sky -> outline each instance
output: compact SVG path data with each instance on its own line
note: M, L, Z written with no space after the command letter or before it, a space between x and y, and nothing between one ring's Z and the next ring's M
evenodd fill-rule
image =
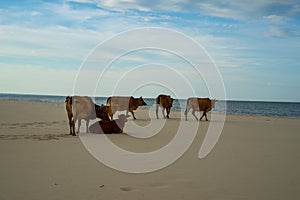
M226 99L236 100L283 101L300 102L300 4L299 0L246 0L242 1L234 0L225 0L221 1L213 0L185 0L153 1L139 0L57 0L51 1L31 0L11 1L0 1L0 93L67 95L73 94L78 76L86 62L90 60L93 53L102 44L122 34L135 30L152 27L173 31L193 41L203 48L203 52L191 52L198 58L200 66L204 51L217 70L224 84ZM126 95L131 94L152 97L161 92L170 93L180 98L191 96L207 96L213 98L222 98L209 89L214 86L208 84L205 70L198 75L188 61L172 52L149 48L130 52L111 63L101 80L93 86L96 96L108 96L114 94ZM121 46L133 44L141 40L154 40L158 35L144 35L131 40L123 41ZM105 66L96 66L86 75L87 79L100 77L99 71ZM108 58L118 45L114 45L102 52L97 59ZM194 89L194 93L187 90L182 85L185 80ZM176 41L172 42L185 48L183 41ZM167 87L172 81L176 90ZM148 82L142 83L138 82L149 78ZM164 83L154 84L160 81L169 80ZM142 85L134 85L135 81ZM155 77L152 81L149 77Z

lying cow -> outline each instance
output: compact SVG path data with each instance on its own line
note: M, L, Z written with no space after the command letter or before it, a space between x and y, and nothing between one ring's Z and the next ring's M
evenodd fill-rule
M109 115L112 121L113 119L113 115L118 111L122 111L127 110L126 115L128 115L128 112L131 112L134 119L136 119L136 118L133 111L137 109L139 106L143 106L147 105L144 101L142 97L138 98L135 98L131 96L129 97L124 97L112 96L114 97L109 97L107 100L107 106L110 106Z
M206 121L208 121L207 116L207 112L209 112L215 105L215 101L217 100L212 100L208 98L188 98L187 100L187 104L185 112L185 117L187 121L187 114L192 107L192 113L193 115L196 119L198 122L198 119L196 115L195 116L195 111L203 111L203 113L200 119L200 122L205 115Z
M159 118L158 115L158 108L161 107L162 107L162 113L164 118L168 117L167 118L169 119L170 110L172 106L173 102L174 99L167 95L164 95L163 94L159 95L156 99L156 115L157 119ZM164 110L166 110L167 116L165 116Z
M125 125L126 121L127 123L127 117L128 119L129 115L125 116L126 115L122 114L118 116L118 119L110 121L101 121L103 120L94 123L94 124L89 127L89 131L92 133L103 133L107 134L116 133L123 133L123 129Z
M89 120L92 119L99 118L105 120L110 120L108 115L107 108L104 106L100 106L96 104L94 104L91 98L86 96L67 96L65 101L66 103L66 109L69 121L70 135L76 136L75 129L75 124L77 120L78 122L78 126L77 133L79 133L80 128L82 119L86 120L86 130L88 133Z

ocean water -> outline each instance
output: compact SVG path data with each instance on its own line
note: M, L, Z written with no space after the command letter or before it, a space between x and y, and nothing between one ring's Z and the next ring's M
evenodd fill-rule
M277 116L293 118L300 118L300 102L275 102L253 101L217 101L215 107L211 112L224 112L224 107L226 103L226 113L231 114L244 114L248 115L271 116ZM39 95L9 94L0 94L0 100L9 100L26 101L47 102L60 103L64 103L66 96ZM182 99L176 99L173 103L172 109L177 110L185 110L186 104L186 100ZM155 98L144 98L144 100L147 104L146 108L155 108ZM107 97L97 97L93 100L98 104L106 104Z

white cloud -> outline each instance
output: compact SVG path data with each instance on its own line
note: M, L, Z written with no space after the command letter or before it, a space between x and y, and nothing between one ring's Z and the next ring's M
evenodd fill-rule
M96 45L120 32L148 26L164 27L174 29L186 34L205 47L216 63L221 69L228 84L238 87L244 87L236 83L248 77L247 71L268 70L272 67L287 64L295 67L299 63L296 53L300 51L294 38L286 37L298 32L297 20L291 21L292 17L300 12L300 7L298 1L290 0L285 1L273 0L255 0L237 1L227 0L223 1L211 0L198 1L194 0L149 1L145 0L106 1L94 0L68 0L56 2L38 3L30 7L20 7L16 6L12 9L5 8L1 9L0 41L1 68L7 73L1 73L1 84L3 91L20 91L23 85L13 81L15 77L20 78L21 82L25 82L23 92L38 91L45 93L58 93L54 91L66 90L68 94L73 77L67 72L75 73L81 62ZM142 64L151 60L177 67L175 60L162 53L156 56L143 54L132 54L121 59L123 63L129 62ZM115 55L114 48L109 51L105 51L103 56L109 58ZM28 78L16 76L14 74L23 74L27 76L34 75L37 77ZM274 38L270 39L268 37L285 37L285 40L277 40L274 44ZM50 89L31 83L33 80L41 85L49 85ZM135 41L123 41L125 46ZM67 67L70 60L77 63ZM53 83L53 77L57 77L57 83ZM241 79L236 82L231 82L235 78ZM181 71L189 76L189 71ZM161 58L165 58L166 63L162 62ZM141 38L146 41L149 36ZM186 48L182 43L181 50ZM286 54L292 55L286 59ZM192 56L197 57L196 51ZM196 60L201 62L201 57ZM46 79L45 74L50 74ZM287 60L282 60L282 56ZM223 19L230 18L235 20Z
M266 36L271 37L284 37L286 35L284 31L283 30L279 28L274 26L270 26L268 29L268 32L267 30Z
M0 39L2 48L0 50L0 54L3 56L33 56L37 57L60 58L71 58L76 59L81 58L83 59L92 48L98 43L102 40L100 33L92 30L73 29L65 27L58 26L54 27L40 28L32 29L33 28L22 27L15 25L5 25L0 27L0 33L1 37Z
M287 19L287 17L286 16L272 15L267 15L269 16L264 16L264 19L266 19L272 23L277 23L275 24L279 23L282 23L286 21Z
M43 14L41 12L37 11L31 11L30 14L32 16L37 16Z
M264 16L275 15L278 13L284 13L284 15L292 15L299 14L300 7L299 1L295 0L289 0L285 1L277 0L247 0L243 1L235 0L226 0L221 2L217 0L204 0L200 1L196 0L188 0L154 1L141 0L137 1L131 0L122 0L124 1L114 0L108 1L96 0L98 6L109 9L119 11L127 11L132 9L149 12L158 11L192 12L211 16L224 17L228 18L241 19L247 19L260 18Z

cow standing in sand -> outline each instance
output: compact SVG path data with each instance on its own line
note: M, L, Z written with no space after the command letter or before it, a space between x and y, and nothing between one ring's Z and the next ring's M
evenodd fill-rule
M92 119L99 118L105 120L110 120L108 115L107 108L106 106L100 106L94 103L93 102L91 98L86 96L67 96L65 101L66 105L66 109L69 121L70 135L76 136L75 129L76 120L78 123L77 133L79 133L80 128L82 119L86 120L86 132L88 132L89 120Z
M168 95L166 95L160 94L156 99L156 115L157 119L159 119L158 114L158 108L161 107L162 107L162 113L164 118L168 118L169 120L169 116L170 112L173 102L174 99L172 98ZM165 116L164 110L166 110L167 114L167 116Z
M109 97L107 100L107 106L111 107L110 108L109 114L112 121L113 120L113 116L116 112L117 111L122 111L127 110L126 114L127 116L130 111L132 115L135 120L136 118L133 111L137 109L139 106L143 106L147 105L144 101L142 97L138 98L135 98L131 96L130 97L126 97L112 96L114 97Z
M203 113L200 119L200 122L205 115L206 121L208 121L207 116L207 112L209 112L215 105L215 101L217 100L212 100L208 98L198 98L192 97L194 98L188 98L187 100L187 104L185 112L185 117L187 121L187 114L192 107L192 113L193 115L196 119L198 122L198 119L196 115L195 116L195 111L203 111Z

